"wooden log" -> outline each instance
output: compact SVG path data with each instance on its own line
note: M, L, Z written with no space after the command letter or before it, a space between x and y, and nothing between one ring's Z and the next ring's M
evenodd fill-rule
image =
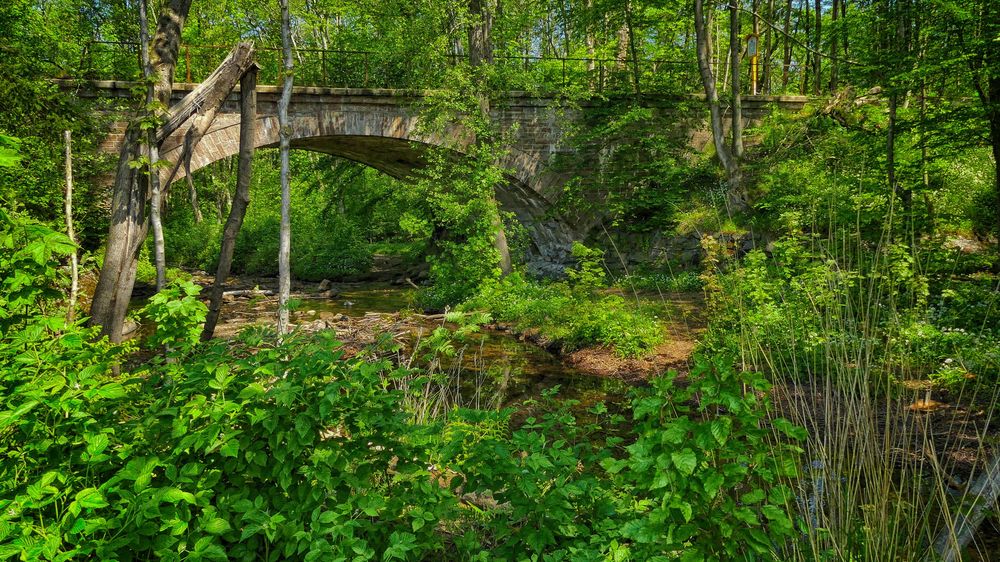
M201 114L209 109L218 108L228 96L242 76L254 65L255 50L252 42L238 43L211 75L170 109L157 134L157 141L161 143L182 126L195 114Z
M220 294L224 297L258 296L272 296L276 294L274 290L250 289L243 290L236 290L224 291Z
M925 562L937 561L948 562L956 562L962 560L962 552L972 539L988 512L994 508L1000 495L1000 454L996 454L990 462L986 470L973 482L968 491L966 503L971 504L971 508L959 508L952 525L942 530L935 539L932 549L925 558Z

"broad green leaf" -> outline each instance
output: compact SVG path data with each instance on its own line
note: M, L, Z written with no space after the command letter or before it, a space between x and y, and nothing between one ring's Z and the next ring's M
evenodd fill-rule
M225 519L216 517L203 524L202 528L205 532L216 535L219 535L231 530L230 523Z
M671 455L671 459L675 467L683 474L687 476L691 475L697 466L697 455L691 450L686 448L681 451L672 453Z
M100 491L92 487L80 491L75 495L75 500L81 507L86 508L95 509L108 506L109 505Z

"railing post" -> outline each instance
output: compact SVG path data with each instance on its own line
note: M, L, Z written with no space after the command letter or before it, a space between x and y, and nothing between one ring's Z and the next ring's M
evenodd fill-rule
M326 51L325 49L321 51L322 81L322 86L328 86L327 70Z
M367 88L369 83L369 53L365 50L364 57L364 81L363 83L365 88Z
M186 45L185 48L186 72L186 82L191 83L192 81L191 61L190 50L190 45Z

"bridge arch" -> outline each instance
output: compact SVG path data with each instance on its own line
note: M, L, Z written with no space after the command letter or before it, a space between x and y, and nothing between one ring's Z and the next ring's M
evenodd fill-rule
M319 107L310 103L296 105L290 107L291 148L323 153L351 160L374 168L398 179L412 179L415 172L426 164L424 156L429 147L447 147L460 155L471 138L460 126L449 127L442 135L425 135L418 126L418 118L407 106L395 105L383 110ZM532 243L530 259L541 270L560 267L566 260L573 237L570 227L548 215L550 204L539 192L545 187L545 175L537 173L542 165L538 157L514 146L500 164L511 172L504 185L498 186L496 196L502 208L513 213L527 229ZM192 172L219 160L235 156L239 149L239 114L225 111L217 116L212 126L197 146L191 160ZM279 145L277 116L266 109L257 116L255 148L273 148ZM184 128L164 141L160 154L165 160L174 161L182 154ZM183 167L177 171L174 181L182 179L185 174ZM169 170L163 169L160 176L169 176Z

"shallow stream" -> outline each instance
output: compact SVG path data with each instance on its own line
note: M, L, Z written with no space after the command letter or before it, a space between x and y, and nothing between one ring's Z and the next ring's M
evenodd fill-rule
M625 399L629 386L619 380L587 374L565 364L561 358L529 342L522 341L508 331L486 329L467 337L466 341L454 344L455 358L445 361L442 369L450 374L460 391L463 406L506 406L541 397L544 391L559 386L558 397L579 400L581 409L600 401L620 402ZM346 316L351 320L340 322L348 324L402 312L400 316L413 338L427 338L436 327L444 325L443 319L407 313L412 307L413 290L384 284L338 284L336 297L324 296L320 293L302 291L293 293L292 298L301 300L292 316L292 323L303 325L322 320L334 322ZM256 297L249 299L236 299L223 305L222 335L252 324L269 324L274 321L276 306L275 297Z

